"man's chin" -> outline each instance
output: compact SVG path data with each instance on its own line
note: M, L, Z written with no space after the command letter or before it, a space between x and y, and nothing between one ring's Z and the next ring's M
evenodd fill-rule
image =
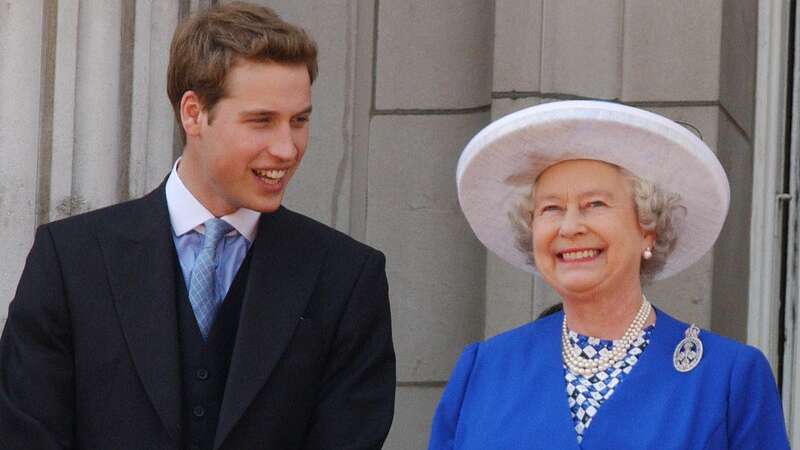
M275 204L267 205L254 205L254 207L247 207L245 208L253 210L257 212L266 214L276 212L281 206L280 202Z
M271 213L277 211L280 207L282 203L282 195L281 195L267 201L255 201L243 207L262 213Z

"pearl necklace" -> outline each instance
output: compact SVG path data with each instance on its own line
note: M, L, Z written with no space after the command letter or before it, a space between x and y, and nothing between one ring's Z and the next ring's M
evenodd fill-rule
M590 359L583 356L581 348L572 344L569 338L566 315L564 317L562 325L562 358L565 364L572 372L580 374L588 378L613 366L627 355L628 350L633 343L641 334L645 323L651 311L651 304L644 297L642 305L621 339L612 342L611 350L597 359Z

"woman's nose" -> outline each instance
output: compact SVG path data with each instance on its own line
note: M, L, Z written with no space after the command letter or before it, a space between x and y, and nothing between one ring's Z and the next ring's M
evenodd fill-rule
M559 229L559 235L563 237L569 237L581 234L585 232L585 227L583 221L583 217L578 208L568 207L563 215Z

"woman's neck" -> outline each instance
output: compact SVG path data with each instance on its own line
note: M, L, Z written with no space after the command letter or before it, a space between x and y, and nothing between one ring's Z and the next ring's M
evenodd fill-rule
M643 297L641 288L638 284L627 289L617 290L612 293L596 293L580 295L562 295L567 323L569 329L583 335L612 340L621 338L633 320L642 305ZM656 316L651 312L646 323L648 325L654 322Z

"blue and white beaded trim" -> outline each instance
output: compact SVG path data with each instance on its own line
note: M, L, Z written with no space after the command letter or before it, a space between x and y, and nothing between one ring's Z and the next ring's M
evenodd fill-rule
M630 372L649 343L654 324L643 330L641 335L630 346L625 357L614 365L589 377L571 371L564 365L564 369L569 408L576 432L578 443L582 442L583 435L604 402L609 399L619 384ZM584 336L569 330L569 338L573 346L581 348L582 357L589 359L598 359L609 352L613 341Z

